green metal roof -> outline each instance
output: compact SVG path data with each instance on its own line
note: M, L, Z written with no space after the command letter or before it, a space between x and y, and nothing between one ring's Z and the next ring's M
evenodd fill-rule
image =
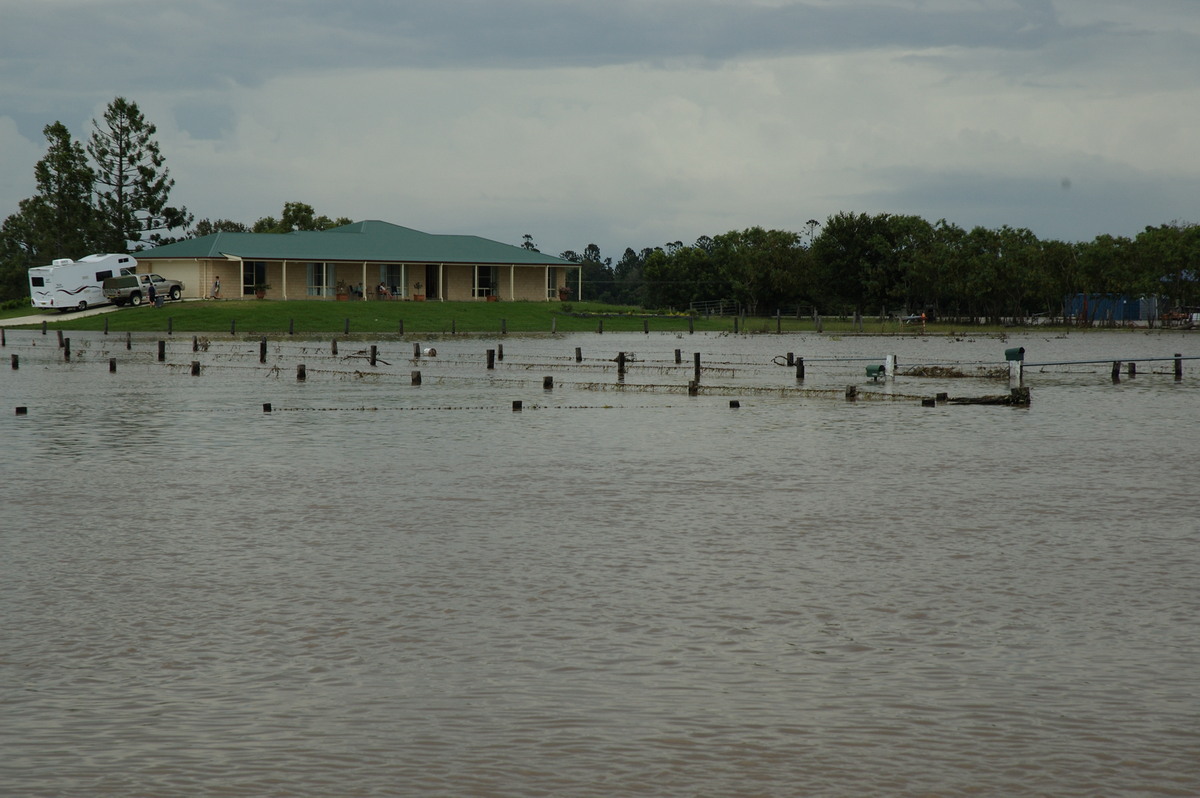
M366 220L323 231L302 231L282 234L220 232L153 248L136 254L137 260L195 258L239 258L247 260L358 261L380 262L545 265L577 265L560 258L475 236L461 235L435 235L376 220Z

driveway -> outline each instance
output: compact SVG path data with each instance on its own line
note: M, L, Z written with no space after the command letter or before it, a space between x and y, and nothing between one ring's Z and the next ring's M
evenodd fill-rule
M102 314L117 310L116 306L107 305L90 309L83 311L72 311L61 313L56 311L35 313L27 316L0 319L0 326L36 325L44 321L61 321L73 318L80 318Z

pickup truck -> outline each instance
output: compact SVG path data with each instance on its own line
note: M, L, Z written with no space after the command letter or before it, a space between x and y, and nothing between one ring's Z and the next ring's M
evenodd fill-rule
M182 282L164 278L157 274L141 274L107 278L103 283L103 291L106 298L115 305L120 306L128 303L136 307L149 298L149 286L153 284L156 296L166 299L180 300L184 286Z

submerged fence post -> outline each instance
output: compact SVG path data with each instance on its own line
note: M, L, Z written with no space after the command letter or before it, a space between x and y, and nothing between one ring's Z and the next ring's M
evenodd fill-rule
M369 359L369 363L372 367L376 366L377 356L377 345L371 345Z
M421 356L421 350L419 342L414 342L413 347L413 358L418 360Z
M496 354L494 349L488 349L486 352L486 368L489 370L493 370L495 367L495 354Z
M194 335L192 341L192 351L195 352L199 351L198 336Z
M117 370L117 362L116 358L109 358L109 372L114 374Z
M11 354L11 370L19 370L19 355L15 354Z
M1121 361L1113 361L1112 366L1111 378L1113 383L1119 383L1121 380L1120 372L1122 364Z
M200 361L191 361L191 376L199 376L201 372Z
M701 378L701 354L697 351L694 355L694 379L696 383L699 383Z
M624 378L626 367L626 356L624 352L619 352L616 359L617 363L617 371L618 377Z
M1008 360L1007 363L1009 370L1009 377L1010 383L1016 384L1020 384L1023 378L1023 361L1019 360Z
M230 335L232 336L236 335L236 320L231 318L230 325Z
M801 357L795 359L796 377L797 380L805 380L805 370L804 359Z
M70 350L70 338L66 338L63 343L64 357L64 362L70 362L71 357Z
M161 362L165 361L165 352L166 348L165 346L166 342L162 340L158 340L158 349L157 360Z
M675 349L674 354L675 364L681 364L682 360L681 349Z
M306 364L299 364L297 367L297 373L296 377L298 381L306 381Z
M1182 365L1182 353L1174 353L1174 379L1177 381L1181 381L1183 376Z
M503 344L497 344L497 358L500 362L504 360L504 353Z
M338 352L338 346L336 338L331 340L331 356L337 356Z
M575 360L577 363L582 362L583 357L582 356L582 351L581 347L575 347Z
M260 363L265 363L267 356L267 341L265 337L260 338L259 357Z
M543 381L543 390L553 390L553 376L544 376Z
M127 332L126 339L126 349L131 350L132 345L131 336L131 332Z
M413 370L411 373L411 384L414 386L419 386L422 382L422 378L421 371L417 370Z

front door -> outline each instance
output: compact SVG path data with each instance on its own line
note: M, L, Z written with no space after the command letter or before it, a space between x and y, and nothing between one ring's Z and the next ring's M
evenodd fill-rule
M440 267L435 264L428 264L425 269L425 293L428 299L435 299L440 297L439 273Z

